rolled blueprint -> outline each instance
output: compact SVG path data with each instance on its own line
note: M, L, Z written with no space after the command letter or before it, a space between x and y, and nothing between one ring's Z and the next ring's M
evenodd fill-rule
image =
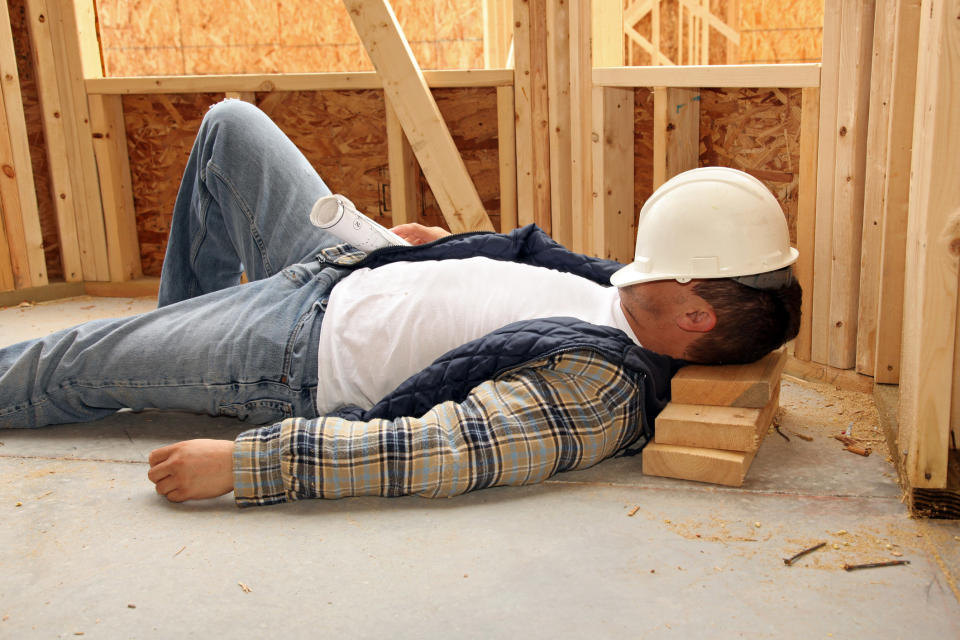
M311 209L310 218L312 224L328 231L347 243L367 253L379 248L392 245L409 245L409 243L357 210L351 201L339 194L320 197Z

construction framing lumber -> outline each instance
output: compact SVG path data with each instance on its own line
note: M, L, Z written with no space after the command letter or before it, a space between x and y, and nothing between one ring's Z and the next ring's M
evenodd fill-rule
M837 110L839 89L840 49L842 29L841 2L825 3L822 54L823 64L821 76L817 172L817 194L815 232L814 279L811 293L812 315L811 361L826 364L829 358L829 322L831 275L834 190L834 173L836 168Z
M391 220L393 225L416 222L418 209L417 204L418 179L419 169L416 158L390 102L386 100L386 123L388 154L388 166L390 178L390 196Z
M909 200L910 169L915 97L920 11L921 0L905 0L894 4L896 12L892 42L891 86L884 172L881 224L876 322L873 376L878 383L896 384L899 380L904 291L904 280L907 224Z
M61 100L46 0L27 0L25 6L30 34L32 55L41 107L45 146L50 177L51 197L56 215L61 257L64 270L64 279L69 282L79 281L83 279L82 263L76 222L75 201L68 162L66 133L64 126L64 111Z
M625 263L633 259L636 231L634 212L634 117L635 97L633 88L605 87L594 87L593 92L593 198L593 233L596 244L595 253L601 257Z
M92 95L121 94L164 94L218 92L253 92L382 89L385 84L377 72L354 72L348 73L330 72L325 73L269 74L190 76L157 76L105 78L88 78L85 82L87 92ZM514 73L511 69L486 69L421 71L429 88L488 87L512 86Z
M899 424L901 450L908 451L904 467L911 488L946 488L947 480L951 409L955 377L958 373L954 359L958 316L958 263L960 256L960 173L960 159L954 147L960 136L960 111L943 106L960 104L960 84L956 80L960 62L960 0L924 0L921 9L913 146L907 238L906 281L912 284L905 290L903 345Z
M95 155L97 164L105 227L110 280L116 282L136 279L142 277L140 254L122 103L121 96L91 96L89 100L90 116Z
M602 247L597 247L593 232L591 211L593 205L592 188L592 99L591 0L565 0L569 7L568 17L569 63L570 133L571 181L570 192L573 231L572 247L575 252L597 255L603 251Z
M870 77L875 6L873 0L843 3L840 51L839 86L844 88L839 93L837 104L837 132L832 238L831 282L828 330L829 334L828 364L840 368L852 368L856 363L856 347L859 288L860 252L855 249L861 247L868 125L867 118L870 100Z
M577 0L546 0L547 68L547 88L550 183L551 236L565 246L573 248L574 225L572 195L573 170L572 141L572 129L575 123L572 113L571 71L574 60L570 39L571 21L570 9L575 7Z
M753 408L762 408L768 405L779 387L780 378L787 359L786 353L781 349L768 354L763 358L750 364L714 366L704 365L693 365L682 368L671 380L671 401L682 404Z
M513 34L512 28L513 18L513 0L482 0L482 10L484 26L483 37L483 56L485 68L498 68L506 65Z
M387 0L343 0L346 8L366 50L383 81L383 89L401 124L447 223L453 232L494 229L465 165L391 8Z
M801 321L797 338L794 343L794 354L798 359L810 361L811 356L812 324L812 298L814 279L815 232L816 218L818 140L819 132L819 112L820 92L819 88L802 88L801 104L800 157L797 215L797 245L799 257L794 267L795 274L804 293L801 304Z
M15 287L20 288L42 286L47 284L47 273L29 146L12 32L8 12L4 11L0 21L0 86L3 96L3 119L0 144L0 191Z
M654 92L654 146L653 189L657 188L672 177L684 171L695 168L699 165L699 112L700 98L698 89L667 87L655 87Z
M611 67L593 68L593 84L599 86L640 87L656 87L663 86L697 88L701 87L750 88L763 87L796 88L820 86L821 63L799 64L737 65L707 66L703 65L685 66Z
M92 0L47 0L48 20L53 43L61 99L66 117L64 121L67 144L67 157L73 189L77 231L85 280L110 280L110 273L104 217L90 122L90 114L83 80L87 73L100 72L99 64L92 69L89 38L81 38L81 33L95 34L94 25L85 23L93 20Z
M750 408L696 404L683 404L671 401L656 418L655 443L743 452L756 452L779 407L779 380L774 386L770 398L765 406L760 408Z
M547 63L546 0L514 0L514 34L516 142L518 224L522 226L534 222L548 233L552 231L551 224L549 122Z
M744 452L656 443L651 443L644 448L642 454L642 468L645 475L665 477L736 487L741 486L756 452Z
M500 231L506 233L518 227L517 192L517 182L515 93L513 87L497 87L497 119L500 199Z

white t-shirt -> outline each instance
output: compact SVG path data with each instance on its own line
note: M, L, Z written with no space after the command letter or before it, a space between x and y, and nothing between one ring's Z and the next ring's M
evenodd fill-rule
M570 316L595 324L620 328L638 344L620 307L618 289L597 284L581 277L550 269L478 257L456 260L413 262L397 262L374 269L359 269L337 284L330 297L319 338L319 381L317 393L318 409L321 416L349 403L368 409L407 378L428 366L443 353L513 322L544 317Z

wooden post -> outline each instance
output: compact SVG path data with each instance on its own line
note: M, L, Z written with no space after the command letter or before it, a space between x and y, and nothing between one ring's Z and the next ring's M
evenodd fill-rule
M829 317L831 278L834 176L836 166L837 104L839 90L840 44L842 27L840 2L825 3L820 95L817 174L817 195L815 233L814 277L812 293L812 320L811 361L827 365L829 358Z
M595 87L593 91L594 98L593 111L594 179L593 196L594 234L597 256L629 263L633 258L636 230L634 219L634 92L633 88Z
M809 361L811 356L812 320L811 315L814 280L814 243L816 222L817 172L820 88L802 88L800 135L800 156L797 219L797 246L800 255L794 268L796 276L803 290L801 309L801 322L799 332L794 344L794 357L804 361Z
M89 96L91 127L98 172L105 227L110 278L113 283L142 278L142 272L131 177L121 96Z
M869 376L874 374L879 281L883 201L885 193L883 187L887 155L888 129L890 110L894 21L897 1L892 0L876 0L870 87L870 97L864 182L864 195L856 351L856 370Z
M13 276L16 288L36 287L47 284L47 273L29 147L12 32L8 12L4 10L0 19L0 86L3 96L3 111L0 132L0 196L2 203Z
M592 161L592 97L591 0L569 0L569 29L570 67L569 85L571 126L570 133L571 155L571 194L572 222L574 231L572 249L577 252L596 255L604 249L597 247L593 232Z
M697 167L699 163L699 90L690 88L656 87L654 91L654 190L663 184L666 180L683 171Z
M546 0L514 0L514 42L515 74L518 224L536 223L547 232L551 232L550 209L549 119L547 92L547 39L545 19Z
M483 37L483 59L485 68L500 68L507 65L508 52L513 35L513 5L512 0L483 0L482 9L484 26Z
M518 227L517 192L517 162L516 158L517 148L516 132L515 91L512 87L497 87L498 141L500 203L500 231L504 234Z
M573 211L571 199L572 169L571 130L574 123L571 112L571 87L570 12L568 8L577 0L546 0L547 63L548 93L551 236L566 247L573 247Z
M418 218L417 190L419 169L416 158L393 108L389 100L386 100L386 122L389 172L390 180L390 201L392 225L416 222Z
M82 264L77 232L75 202L68 161L66 134L64 128L64 111L61 101L46 0L27 0L26 7L31 43L31 50L42 111L46 152L50 178L51 198L53 202L57 219L60 250L64 271L64 279L69 283L83 280Z
M844 3L842 18L843 32L840 51L839 86L844 88L839 94L837 108L838 120L834 195L831 288L829 320L829 365L844 369L853 367L856 362L856 347L860 254L863 219L864 181L866 161L867 119L869 104L874 0L858 0Z
M878 288L874 379L879 383L895 383L899 381L904 292L904 281L907 217L909 202L910 169L917 67L918 42L921 0L905 0L894 3L896 14L892 41L893 59L887 135L888 139L885 159L881 223L880 270L878 276Z
M113 277L122 278L120 272L111 274L97 166L94 153L89 109L84 81L85 76L98 77L102 75L99 60L99 50L91 51L91 38L93 48L97 48L92 4L92 0L47 0L47 8L64 113L64 126L67 144L67 157L73 189L77 232L85 281L109 280Z
M960 84L955 79L960 63L960 0L924 0L921 8L914 130L907 237L906 281L910 283L905 292L902 366L900 390L899 436L901 447L908 452L904 467L910 486L916 488L946 488L952 394L957 373L954 363L958 316L958 255L960 251L960 160L955 148L960 136L960 110L943 106L960 104Z
M387 0L344 0L345 5L366 50L383 81L385 97L391 102L447 223L454 232L473 230L493 230L492 225L450 133Z

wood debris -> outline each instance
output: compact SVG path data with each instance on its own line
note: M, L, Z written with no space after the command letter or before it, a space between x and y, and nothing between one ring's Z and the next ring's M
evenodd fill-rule
M243 582L238 582L238 584L241 589L244 593L248 593L252 592L252 588Z

